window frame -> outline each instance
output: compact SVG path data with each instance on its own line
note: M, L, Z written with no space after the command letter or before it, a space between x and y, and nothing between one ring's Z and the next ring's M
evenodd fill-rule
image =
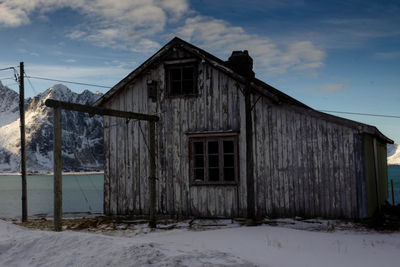
M165 62L164 64L166 87L167 95L171 98L194 97L198 96L198 64L197 60L192 59L188 59L186 60L180 60L168 62ZM191 93L184 93L183 91L183 87L182 83L184 82L183 75L183 70L185 67L189 67L193 68L193 89ZM173 69L179 69L181 72L181 76L180 80L181 84L181 93L177 94L173 94L171 90L172 89L171 84L171 70L175 70Z
M239 160L239 152L238 133L218 133L216 134L189 134L189 173L190 185L196 186L207 185L237 185L239 182L239 175L240 171ZM209 176L209 165L208 161L209 157L208 148L208 142L212 141L218 141L218 168L219 172L218 181L210 181ZM198 181L195 180L195 174L194 172L196 168L194 165L194 159L195 155L194 150L194 142L199 141L203 143L203 164L204 180ZM233 154L234 162L233 166L234 170L234 179L228 181L224 179L224 155L231 155ZM231 153L224 153L223 148L223 141L233 141L233 152Z

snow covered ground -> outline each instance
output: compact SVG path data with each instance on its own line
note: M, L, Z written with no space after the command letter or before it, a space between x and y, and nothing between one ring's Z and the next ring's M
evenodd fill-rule
M58 233L52 232L26 229L0 220L0 266L212 266L325 266L375 266L399 266L400 258L400 233L382 233L351 230L340 230L331 232L303 230L277 226L266 226L246 227L232 224L222 228L213 230L190 230L185 228L170 230L165 230L130 232L127 236L123 235L124 231L115 231L119 236L113 236L96 233L89 233L66 231Z

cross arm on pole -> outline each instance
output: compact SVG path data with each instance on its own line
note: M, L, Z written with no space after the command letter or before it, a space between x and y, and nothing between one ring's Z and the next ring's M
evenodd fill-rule
M51 99L47 99L45 102L46 106L54 108L59 108L67 110L71 110L81 112L88 113L92 115L102 115L119 117L140 120L151 121L155 122L159 121L159 117L155 115L144 114L140 113L131 112L108 109L79 104L60 101L55 100Z

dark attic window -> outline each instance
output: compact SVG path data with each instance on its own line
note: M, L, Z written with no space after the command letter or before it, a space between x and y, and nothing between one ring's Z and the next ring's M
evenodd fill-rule
M211 135L213 136L190 137L190 163L191 183L194 185L230 184L236 184L238 177L238 158L237 136L219 136Z
M196 89L197 81L197 75L196 68L194 64L183 64L179 65L167 65L166 70L166 74L168 91L170 96L176 96L195 95L197 91Z

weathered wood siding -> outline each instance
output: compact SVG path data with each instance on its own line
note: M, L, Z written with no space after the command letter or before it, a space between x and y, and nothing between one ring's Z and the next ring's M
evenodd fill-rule
M229 217L244 216L246 195L245 179L240 178L240 186L230 185L208 186L203 185L191 186L189 178L189 138L186 132L211 131L243 131L240 118L244 115L244 101L238 84L227 76L206 64L199 62L198 67L198 97L170 97L166 95L164 79L164 66L160 64L145 75L135 81L107 104L108 108L160 115L160 121L156 124L157 142L157 212L164 214L182 215L186 216L191 215L203 217ZM104 210L106 214L149 214L148 185L149 168L148 137L148 123L106 117L104 121L105 129L104 135L106 148L105 157L105 179ZM156 103L148 98L146 80L152 80L157 82L158 94ZM244 135L239 135L240 161L245 163L244 154L245 143ZM240 168L240 177L245 177L244 168Z
M164 65L160 63L135 80L106 104L108 108L159 115L161 120L156 124L157 141L157 213L181 216L216 217L246 217L246 177L245 124L243 120L245 114L244 99L241 89L245 87L206 63L198 61L198 97L168 97L166 91ZM255 95L252 100L255 104L253 113L254 141L254 165L256 214L261 217L266 215L347 218L365 217L367 213L364 158L362 138L356 129L328 121L305 109L284 104L273 104L266 98ZM104 210L105 214L149 214L149 152L148 123L115 118L105 117L104 122L105 157ZM190 185L189 170L189 138L187 133L201 131L234 131L239 133L239 178L238 185L220 185L216 186ZM147 80L157 81L157 102L148 98ZM176 49L169 58L188 58Z
M358 130L327 121L311 111L302 111L287 105L273 105L264 97L258 101L253 112L255 149L254 151L255 169L256 214L260 216L268 215L279 216L293 216L342 218L351 218L364 217L366 208L365 198L362 198L362 187L365 183L362 147L362 141L357 140Z

